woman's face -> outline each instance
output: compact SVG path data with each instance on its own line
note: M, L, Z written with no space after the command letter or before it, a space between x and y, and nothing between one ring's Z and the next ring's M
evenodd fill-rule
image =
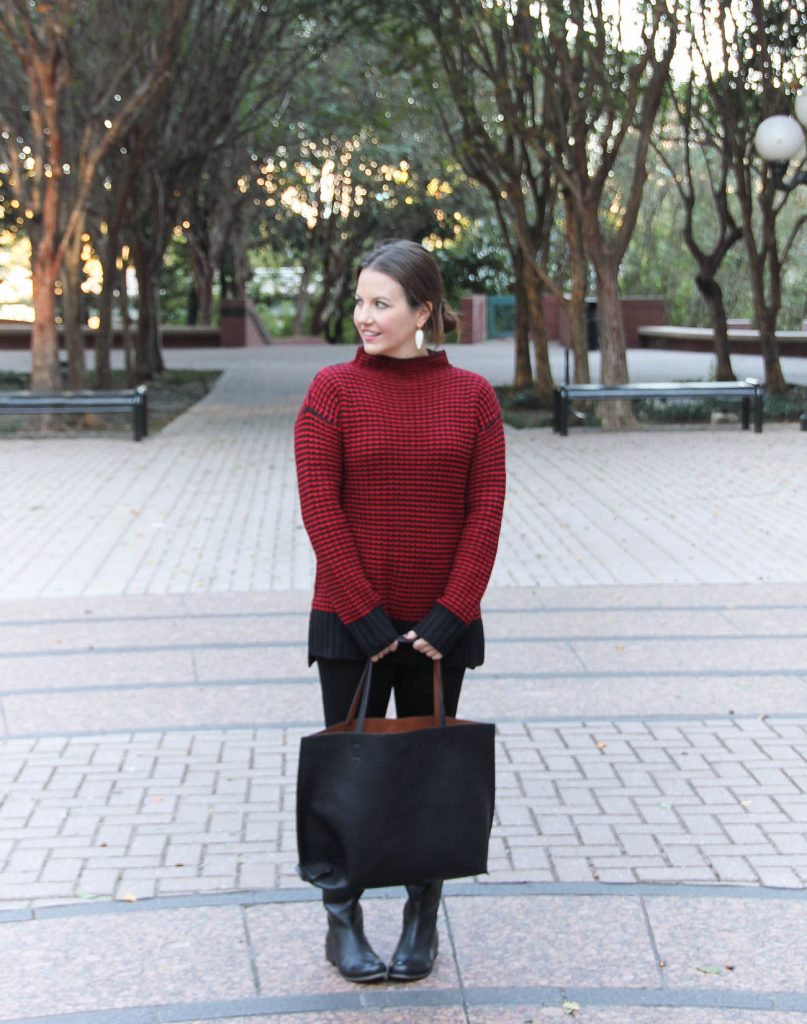
M425 304L414 311L409 304L403 288L394 278L371 268L365 268L360 273L357 284L354 322L366 352L371 355L382 355L394 358L411 358L419 354L415 344L415 331L427 322L430 310Z

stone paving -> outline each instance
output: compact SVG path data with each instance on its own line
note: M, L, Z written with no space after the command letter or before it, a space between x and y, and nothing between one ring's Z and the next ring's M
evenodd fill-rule
M326 346L168 355L174 360L232 367L209 397L145 444L122 444L122 437L1 442L4 471L0 486L0 521L8 550L0 570L0 598L135 594L250 592L307 590L314 564L297 506L289 430L308 381L317 367L347 357L344 349ZM547 586L807 580L807 546L791 544L807 506L807 446L799 444L795 426L768 425L761 436L750 437L733 425L709 430L671 429L622 433L617 439L593 430L558 439L548 431L509 431L509 487L501 550L492 581L493 586ZM452 351L456 362L481 365L494 380L508 381L510 349L499 342ZM652 370L662 353L635 352Z
M552 726L543 722L501 722L498 750L498 805L489 866L491 881L725 882L801 888L807 880L807 764L804 757L807 716L800 720L721 719L682 722L600 721ZM0 813L0 847L4 862L0 891L4 906L37 906L78 899L140 899L182 893L300 886L295 872L294 791L297 746L306 729L158 732L8 741L0 765L0 784L6 795Z
M322 911L294 873L294 782L298 739L319 726L319 696L303 647L312 559L299 519L289 444L292 418L315 367L347 354L325 346L236 352L168 353L182 363L226 368L209 399L139 446L121 437L0 441L0 510L7 550L0 575L0 936L14 963L0 975L0 1022L139 1024L143 1022L522 1022L578 1018L591 1024L793 1024L807 1013L801 943L807 935L807 628L807 550L803 541L807 447L795 427L767 426L760 437L727 427L571 434L508 430L509 490L501 552L486 603L487 661L465 684L462 713L498 722L497 811L488 876L447 885L437 971L419 986L348 987L321 959ZM401 896L381 890L365 899L368 932L386 955L396 942ZM494 343L452 351L451 358L505 382L510 372L508 347ZM634 353L633 376L659 375L658 353Z

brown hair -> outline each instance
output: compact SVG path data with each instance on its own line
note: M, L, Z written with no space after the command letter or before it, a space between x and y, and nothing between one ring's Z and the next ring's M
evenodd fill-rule
M380 243L363 258L358 271L371 268L387 275L400 284L412 309L416 309L425 304L431 308L430 317L425 326L434 344L440 344L446 334L458 329L458 317L444 300L442 276L435 260L420 244L406 240L388 240Z

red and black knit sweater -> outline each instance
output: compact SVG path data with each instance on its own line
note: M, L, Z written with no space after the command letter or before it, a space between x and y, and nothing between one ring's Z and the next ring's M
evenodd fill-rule
M410 359L370 356L360 347L352 361L321 370L313 381L296 421L295 447L302 515L318 561L309 634L309 657L362 659L388 646L402 632L411 628L446 656L446 662L473 667L485 657L479 604L492 570L498 542L505 489L504 441L499 405L491 386L482 376L450 366L444 351Z

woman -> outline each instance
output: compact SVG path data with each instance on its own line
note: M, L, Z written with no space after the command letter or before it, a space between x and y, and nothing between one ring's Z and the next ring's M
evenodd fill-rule
M430 714L432 709L432 659L442 659L446 713L455 716L465 669L482 663L485 648L479 604L491 572L498 542L505 487L504 444L499 404L491 386L479 375L453 367L444 353L424 347L425 337L436 347L457 323L444 301L439 267L422 246L405 240L381 243L363 260L357 282L354 321L362 343L353 360L318 372L296 420L295 445L302 515L318 561L309 630L309 662L317 660L326 725L344 721L367 658L375 663L368 715L383 718L393 692L398 717ZM363 932L359 891L323 892L328 921L326 955L346 979L362 983L379 979L416 980L430 974L437 951L436 921L443 883L409 885L401 938L388 968L372 950Z

